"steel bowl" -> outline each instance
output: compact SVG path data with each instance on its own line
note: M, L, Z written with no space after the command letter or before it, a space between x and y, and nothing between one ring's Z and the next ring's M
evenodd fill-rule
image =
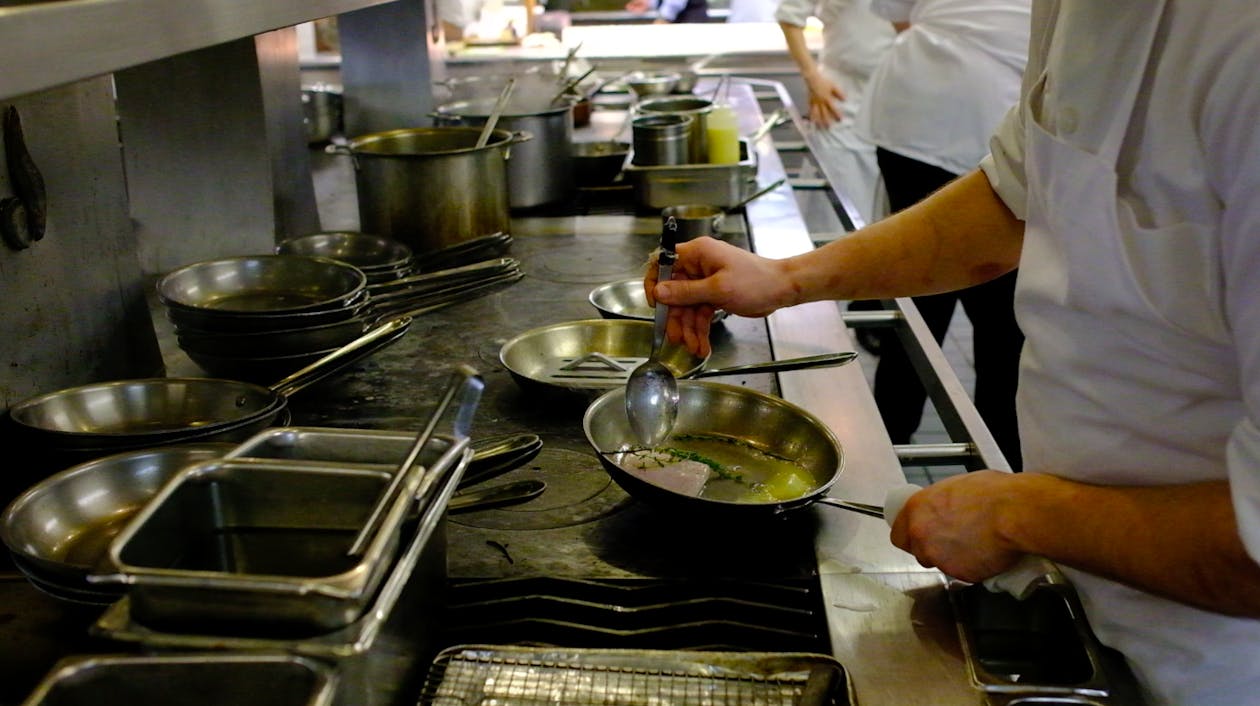
M635 71L625 77L624 82L637 97L668 95L675 90L681 77L677 71Z
M411 248L402 242L387 237L356 232L321 232L285 240L275 248L278 255L294 255L329 258L353 265L369 275L379 272L391 272L411 267L414 259Z
M36 586L60 598L80 602L113 603L123 592L117 587L92 585L85 578L105 554L107 547L125 523L149 501L165 483L190 464L222 457L235 447L229 443L202 443L171 446L111 455L69 468L45 478L14 499L0 516L0 539L13 555L15 563Z
M602 140L594 141L574 142L571 147L575 179L578 186L604 186L612 183L619 175L630 152L630 143Z
M159 280L157 290L160 301L170 309L197 312L251 314L293 313L342 309L362 299L366 294L366 275L355 266L329 258L294 255L258 255L227 258L194 263L170 272Z
M612 319L631 319L645 321L651 321L654 317L654 308L648 304L642 278L632 278L606 283L592 289L588 296L588 300L600 313L603 318Z
M588 300L599 312L602 317L608 319L630 319L644 321L654 320L655 309L648 304L642 278L632 278L605 283L598 286L589 293ZM726 311L718 310L713 315L712 322L717 324L727 317Z

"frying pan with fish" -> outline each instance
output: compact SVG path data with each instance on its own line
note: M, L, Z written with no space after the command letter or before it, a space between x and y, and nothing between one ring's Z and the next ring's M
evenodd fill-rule
M838 440L823 422L805 410L782 399L742 387L706 381L679 380L679 410L673 438L688 435L713 437L733 443L737 454L743 446L751 465L767 455L792 460L810 479L810 489L797 497L761 502L735 502L675 492L641 478L622 467L630 453L641 449L625 413L624 387L606 392L588 406L583 419L584 434L612 478L628 493L641 500L673 511L714 513L739 519L775 517L819 502L874 516L883 516L878 507L827 497L827 492L838 478L843 466L843 453Z

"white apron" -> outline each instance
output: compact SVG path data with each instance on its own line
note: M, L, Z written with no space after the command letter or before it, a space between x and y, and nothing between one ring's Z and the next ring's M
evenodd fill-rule
M1119 193L1116 165L1148 63L1165 1L1122 3L1064 0L1045 72L1029 94L1025 136L1028 195L1026 231L1016 298L1016 316L1029 337L1022 356L1018 408L1026 469L1043 470L1080 481L1119 485L1176 483L1226 478L1224 455L1230 423L1244 414L1217 281L1171 282L1165 264L1171 258L1194 258L1210 271L1219 271L1219 256L1211 229L1191 224L1151 229L1140 226ZM1092 627L1103 642L1125 654L1155 704L1231 706L1260 703L1260 621L1232 619L1139 592L1082 572L1064 569L1081 594ZM1114 101L1080 120L1090 123L1077 142L1094 143L1088 151L1058 136L1072 137L1075 116L1055 100L1054 89L1084 80L1107 81ZM1124 37L1079 61L1062 45L1077 37ZM1107 26L1127 28L1123 33L1099 31Z

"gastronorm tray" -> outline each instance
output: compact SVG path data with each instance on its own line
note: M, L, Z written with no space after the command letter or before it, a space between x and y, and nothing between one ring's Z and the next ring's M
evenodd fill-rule
M727 208L737 204L755 191L758 165L755 151L747 140L741 140L741 160L734 164L691 164L652 166L635 165L629 160L624 169L624 177L633 187L636 201L642 208L657 209L686 204L703 204Z
M443 650L434 661L420 695L419 706L454 706L471 703L493 703L505 706L548 703L575 706L616 703L622 706L644 706L669 703L723 705L746 704L794 706L853 705L853 692L845 670L831 655L798 653L720 652L669 650L542 648L495 645L462 645Z
M299 636L277 632L237 632L220 625L200 625L199 629L150 626L137 620L130 597L125 597L108 607L91 627L92 636L133 644L147 652L167 653L210 652L277 652L314 658L334 665L339 683L337 706L397 706L404 698L413 700L416 686L423 679L426 657L438 649L430 643L437 632L446 580L447 554L445 530L446 507L462 475L461 471L446 474L439 483L431 504L423 508L404 547L376 595L358 618L343 627L325 633ZM473 453L465 451L465 462Z
M107 559L113 571L94 576L92 580L125 583L135 618L148 625L193 629L205 625L244 632L264 630L270 633L315 634L343 627L361 616L394 562L407 519L415 511L411 503L394 503L380 528L360 555L352 558L346 552L391 479L389 470L260 459L227 458L188 466L163 487L112 542ZM427 476L417 495L423 507L432 503L437 481L462 472L468 463L467 442L436 436L417 461Z
M331 706L336 691L337 679L331 668L309 659L284 654L205 653L181 655L109 655L69 657L59 661L24 702L23 706L154 706L176 702L184 706L215 706L223 704L238 706Z

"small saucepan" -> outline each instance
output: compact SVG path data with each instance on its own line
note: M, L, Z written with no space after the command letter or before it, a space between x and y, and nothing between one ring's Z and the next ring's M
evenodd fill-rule
M867 513L862 505L825 497L843 469L843 455L840 443L825 423L805 410L782 399L742 387L706 381L683 380L679 382L680 399L677 421L671 438L661 449L679 447L683 456L709 461L710 452L688 450L688 444L706 444L722 462L706 485L715 486L713 479L725 479L728 485L749 484L748 496L729 500L730 492L709 494L709 488L695 485L685 490L665 476L676 472L666 464L635 464L635 455L644 453L625 413L624 388L608 391L589 405L582 420L586 438L613 480L636 498L671 511L717 513L736 519L769 518L819 502ZM793 472L794 478L777 489L777 496L752 492L753 476L770 459Z
M560 323L533 329L516 336L501 347L500 360L522 388L533 390L601 391L624 386L631 372L651 356L653 340L652 322L628 319L592 319ZM658 353L658 359L678 378L697 378L737 374L779 372L843 365L856 359L856 352L843 352L716 369L705 369L708 358L694 355L684 347L667 342Z

